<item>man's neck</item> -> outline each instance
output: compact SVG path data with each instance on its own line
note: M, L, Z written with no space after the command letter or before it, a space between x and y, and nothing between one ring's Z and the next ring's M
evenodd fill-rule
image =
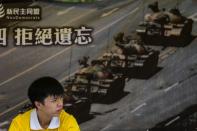
M38 118L38 120L40 124L41 127L45 129L47 129L52 119L53 118L43 113L42 111L36 110Z

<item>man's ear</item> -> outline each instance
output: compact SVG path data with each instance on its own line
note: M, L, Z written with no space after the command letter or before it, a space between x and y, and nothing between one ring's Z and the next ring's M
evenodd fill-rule
M41 102L35 101L34 103L36 108L39 109L41 108L42 104Z

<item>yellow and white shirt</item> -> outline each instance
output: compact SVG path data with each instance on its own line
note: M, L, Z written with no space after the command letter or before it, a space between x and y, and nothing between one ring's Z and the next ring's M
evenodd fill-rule
M53 117L47 129L43 129L40 125L39 121L38 120L37 113L35 109L28 111L23 114L20 114L15 117L12 122L10 126L9 131L80 131L79 127L75 119L72 115L70 115L63 110L61 112L59 116L60 117Z

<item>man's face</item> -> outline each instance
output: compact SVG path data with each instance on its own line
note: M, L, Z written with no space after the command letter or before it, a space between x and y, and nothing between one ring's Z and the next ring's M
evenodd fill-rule
M38 110L39 110L43 113L47 115L52 117L57 116L59 116L60 113L63 108L63 97L59 96L49 96L45 98L43 103L40 103L38 107L37 105Z

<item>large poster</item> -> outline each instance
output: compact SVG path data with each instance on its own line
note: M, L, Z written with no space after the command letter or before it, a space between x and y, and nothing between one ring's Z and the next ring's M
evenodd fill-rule
M41 0L15 1L9 0L7 1L0 1L0 131L7 131L14 118L25 113L30 110L36 110L41 129L51 129L50 121L46 127L42 125L38 111L39 104L31 103L28 96L28 90L34 80L44 77L49 77L58 80L64 90L62 109L63 110L74 117L79 125L80 130L85 131L177 131L195 131L197 128L197 48L196 42L197 28L197 0L171 0L159 1L151 0ZM27 125L31 130L31 119ZM60 128L55 127L56 130Z

